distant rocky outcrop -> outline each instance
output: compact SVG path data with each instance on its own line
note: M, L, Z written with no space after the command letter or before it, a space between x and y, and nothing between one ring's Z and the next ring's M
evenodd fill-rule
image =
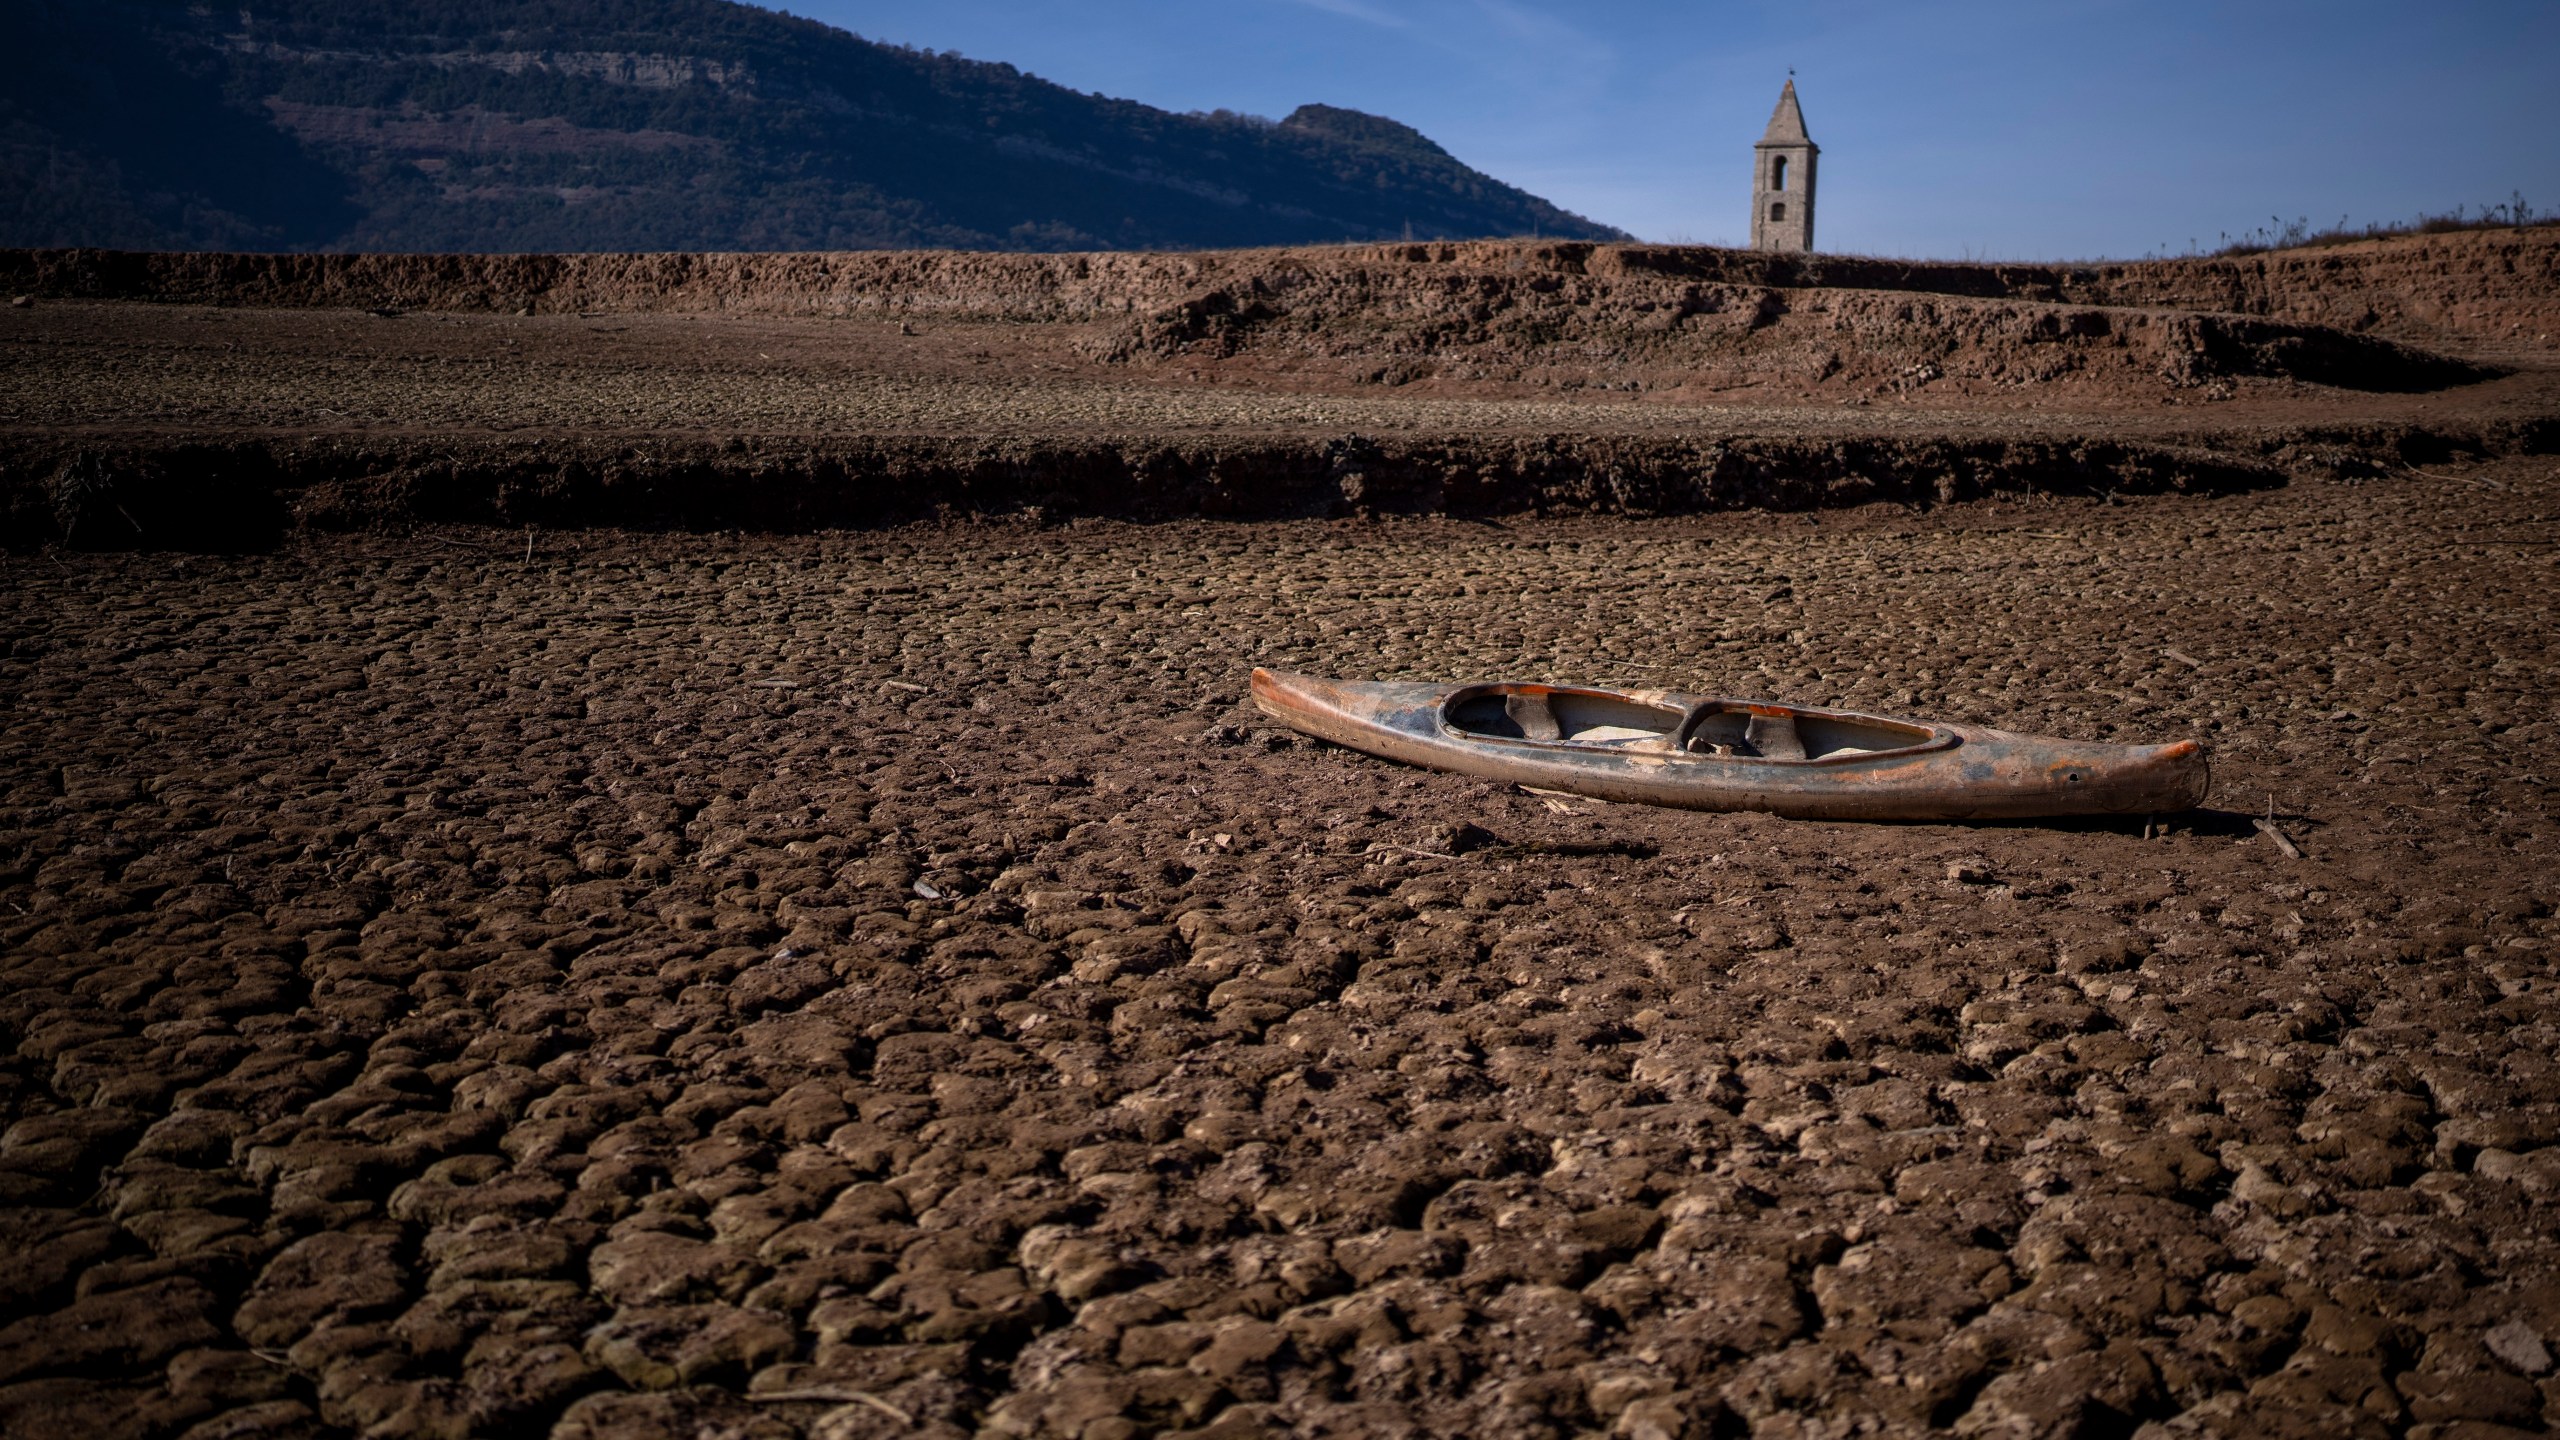
M1067 89L1006 66L875 43L815 22L723 0L263 0L252 6L160 0L16 0L0 20L0 246L482 252L944 248L1031 251L1203 248L1402 238L1625 237L1471 169L1408 126L1357 111L1309 104L1280 122L1226 113L1183 115Z

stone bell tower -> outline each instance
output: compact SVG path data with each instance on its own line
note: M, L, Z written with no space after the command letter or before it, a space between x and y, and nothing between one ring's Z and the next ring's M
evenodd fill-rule
M1755 146L1751 245L1754 250L1803 253L1813 250L1816 170L1819 148L1809 139L1791 75L1786 83L1764 136Z

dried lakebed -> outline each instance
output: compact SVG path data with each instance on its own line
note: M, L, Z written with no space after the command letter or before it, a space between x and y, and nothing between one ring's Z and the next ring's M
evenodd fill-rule
M12 1435L1128 1435L2083 1433L2500 1436L2560 1422L2560 1000L2554 1000L2553 621L2560 487L2546 458L2425 477L2193 498L1627 521L992 525L771 539L490 533L312 538L251 558L50 555L1 559L0 969L0 1430ZM1528 675L1729 689L2104 739L2203 738L2216 748L2217 808L2167 826L1860 826L1547 801L1287 740L1240 706L1253 662L1380 676ZM2252 827L2272 811L2297 860Z
M1497 378L1471 362L1411 384L1370 383L1259 351L1108 364L1093 353L1113 324L936 318L919 327L866 319L741 314L400 314L52 300L0 313L0 550L265 547L291 532L399 529L422 523L791 531L903 523L948 514L1279 519L1347 514L1658 513L1962 500L1997 494L2212 493L2560 450L2560 374L2540 350L2505 355L2499 376L2402 394L2257 379L2193 384L2149 372L2110 381L1874 383L1728 374L1614 342L1570 346L1588 371L1543 384ZM1893 348L1909 335L1822 329L1806 343Z

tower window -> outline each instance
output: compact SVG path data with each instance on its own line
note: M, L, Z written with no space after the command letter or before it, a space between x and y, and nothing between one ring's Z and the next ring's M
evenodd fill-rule
M1783 156L1773 158L1771 188L1776 191L1786 190L1788 160Z
M1782 202L1774 202L1770 208L1769 219L1774 222L1783 222L1786 218L1786 205Z

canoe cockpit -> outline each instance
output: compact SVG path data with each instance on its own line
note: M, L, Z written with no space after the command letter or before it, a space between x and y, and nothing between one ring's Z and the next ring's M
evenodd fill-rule
M1526 685L1492 685L1469 688L1450 697L1442 709L1442 725L1454 736L1718 758L1800 761L1844 758L1930 747L1942 738L1936 730L1869 717L1714 699L1682 709L1609 692Z

